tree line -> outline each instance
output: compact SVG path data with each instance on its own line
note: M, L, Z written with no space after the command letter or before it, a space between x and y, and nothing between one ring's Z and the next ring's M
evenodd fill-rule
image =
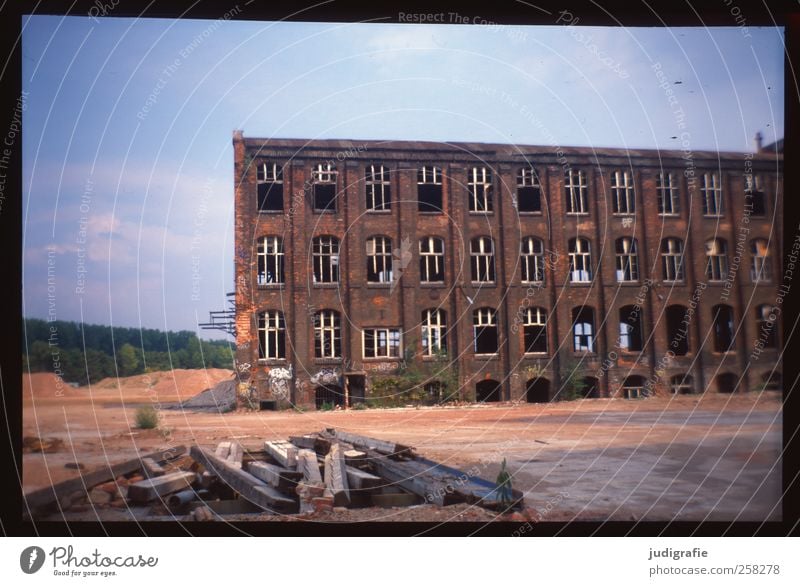
M35 318L26 318L22 343L24 372L57 372L66 382L84 385L110 377L134 375L177 368L233 368L233 343L224 340L202 341L191 331L169 331L87 324L68 321L47 321Z

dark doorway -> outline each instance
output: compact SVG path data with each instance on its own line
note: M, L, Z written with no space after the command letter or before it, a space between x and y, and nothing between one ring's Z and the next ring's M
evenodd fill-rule
M317 386L315 393L315 405L317 409L321 409L324 404L329 404L335 406L344 406L344 394L342 388L337 385L326 385L324 386Z
M724 373L716 376L717 388L718 392L729 394L734 392L738 386L739 378L735 374L729 373Z
M347 375L347 381L350 406L357 404L364 403L365 401L365 375Z
M593 377L584 377L582 381L583 385L582 394L584 398L599 398L600 394L599 386L599 382L597 378Z
M527 387L526 398L528 403L546 403L550 401L550 383L547 379L539 378L528 380Z
M497 381L491 380L484 380L476 384L476 402L499 402L501 399L501 385Z

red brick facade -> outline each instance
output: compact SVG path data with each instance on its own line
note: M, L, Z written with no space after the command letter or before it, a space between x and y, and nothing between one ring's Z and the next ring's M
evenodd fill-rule
M363 330L387 328L401 332L400 357L421 361L423 311L444 310L448 367L457 371L462 400L486 399L489 388L488 399L543 401L564 397L577 380L584 394L603 397L670 392L686 374L685 393L761 390L775 367L780 347L782 175L782 155L609 149L567 148L481 144L319 140L253 139L234 133L237 368L243 381L253 385L262 399L276 399L282 404L314 405L318 389L325 385L354 403L376 378L395 369L401 360L365 357ZM339 240L338 283L314 283L312 238L325 235ZM315 357L314 313L329 309L338 313L342 347L335 358ZM368 283L367 240L375 235L391 239L392 277L388 283ZM433 236L444 241L444 278L442 284L420 283L420 240ZM442 213L418 210L419 168L432 165L442 169ZM328 161L335 166L336 211L315 212L312 169ZM281 238L283 274L259 285L259 240L266 236ZM530 236L541 240L544 283L522 283L521 239ZM389 210L367 211L367 168L381 164L388 172ZM498 351L476 356L474 312L483 308L494 310ZM541 186L541 212L519 212L517 185L520 168L533 168ZM478 237L489 237L493 246L494 282L473 283L471 248ZM259 181L270 175L257 169L266 164L282 169L282 200L274 211L259 211ZM587 209L585 214L568 214L564 171L585 172ZM259 311L280 312L282 341L261 339L282 357L259 357ZM491 173L491 212L469 210L471 169ZM546 327L546 345L526 354L525 322L528 308L542 308ZM666 282L662 252L666 238L680 239L683 249L683 277ZM658 213L658 174L671 172L677 207L673 216ZM570 239L588 240L592 274L570 271ZM727 271L708 277L707 242L714 238L725 240ZM636 268L616 258L624 237L635 239ZM768 254L761 282L754 283L753 255L754 246ZM573 326L574 311L584 305L593 311L592 329ZM634 333L619 335L625 318L639 322L642 351ZM626 174L633 191L613 190L618 171ZM714 175L721 192L703 191L704 174ZM388 343L368 332L369 346L385 352ZM577 332L592 350L575 351ZM756 182L756 196L745 190L749 176ZM676 353L684 336L689 346L686 355ZM614 210L614 197L634 196ZM668 305L674 317L680 311L684 319L668 323ZM571 277L591 279L586 283L571 283ZM770 387L781 384L773 375Z

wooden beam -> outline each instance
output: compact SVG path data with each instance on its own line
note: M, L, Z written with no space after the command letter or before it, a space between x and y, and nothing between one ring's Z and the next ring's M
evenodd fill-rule
M247 471L254 476L265 482L269 485L283 492L287 492L291 494L295 494L295 490L298 482L303 479L303 473L285 468L265 462L250 462L247 467Z
M24 513L27 516L44 514L64 503L75 493L79 492L87 494L94 486L114 480L120 476L130 474L143 468L142 459L149 458L159 463L173 459L186 453L186 446L177 446L167 450L163 450L140 456L115 464L103 467L59 483L33 491L23 496L24 501L27 508Z
M298 448L287 441L279 440L277 441L266 441L264 445L267 452L277 463L286 468L296 468L297 464L297 458Z
M397 459L402 458L414 458L413 448L401 444L368 437L340 430L330 428L326 430L326 434L334 438L348 443L361 450L373 450L381 454L389 456Z
M142 458L142 467L146 477L152 478L162 476L166 474L166 471L156 462L151 458Z
M346 472L349 486L351 490L370 490L375 489L385 484L382 478L365 471L347 465Z
M223 460L227 458L230 453L232 443L229 441L219 442L215 451L215 456Z
M290 436L289 441L300 449L310 449L321 455L327 454L330 449L331 442L328 439L322 438L317 435L312 435L299 436Z
M157 477L147 479L128 485L128 499L135 503L146 503L160 498L166 495L186 489L196 480L196 474L193 472L187 472L180 471Z
M328 454L325 457L324 467L325 473L325 483L332 494L334 506L347 506L350 500L349 495L349 488L345 462L342 447L337 443L333 443Z
M309 484L323 484L316 453L310 450L301 449L297 455L297 470L303 473L305 482Z
M254 504L266 510L281 513L292 513L297 511L297 502L283 495L254 476L242 470L231 465L226 461L218 458L208 450L196 445L191 447L190 453L193 458L244 498Z
M243 448L239 442L232 442L231 444L230 451L228 455L225 459L233 466L238 468L242 468L243 452L244 452Z

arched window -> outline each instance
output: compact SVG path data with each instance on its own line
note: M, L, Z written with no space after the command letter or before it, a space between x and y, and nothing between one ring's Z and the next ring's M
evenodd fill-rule
M545 277L544 246L541 240L537 238L528 236L522 239L521 244L521 279L523 283L544 283Z
M721 304L713 307L712 311L713 321L713 346L715 352L727 352L733 350L735 333L733 308L727 305Z
M257 255L257 285L278 284L284 283L284 258L283 241L281 237L275 236L264 236L258 240Z
M635 238L624 237L616 240L615 244L616 260L616 277L618 282L626 282L639 281L637 242Z
M473 282L495 282L495 264L493 240L489 237L476 237L471 242L471 278Z
M341 358L342 354L342 346L340 316L337 311L325 309L315 313L313 322L315 333L315 358L321 359L328 358Z
M680 305L671 305L666 308L665 316L667 329L667 348L677 356L684 356L690 351L689 340L689 321L687 315L687 307Z
M367 281L374 283L390 283L392 279L392 243L390 238L383 236L374 236L367 239L366 244L367 266Z
M644 377L637 375L633 375L625 378L622 385L622 394L625 399L634 399L643 398L645 393L645 387L646 381Z
M319 236L312 239L312 255L313 275L314 283L337 283L339 280L339 241L336 237L330 236Z
M727 251L727 245L724 239L717 238L706 242L706 251L707 259L706 276L711 281L724 281L727 277L728 268Z
M771 349L777 348L777 331L778 315L775 311L774 306L763 304L757 307L755 311L756 315L757 333L757 343L763 344L762 348Z
M439 283L444 282L444 240L437 237L429 236L420 239L419 243L420 265L420 281L424 283Z
M592 307L581 306L577 307L572 310L573 331L573 348L574 352L579 353L583 352L592 353L595 351L595 337L594 314Z
M446 340L447 328L446 312L441 309L426 309L422 314L422 346L424 355L429 356L433 356L440 352L446 352L447 346Z
M663 280L669 282L682 282L684 279L684 265L683 260L684 256L683 243L681 239L675 238L666 238L661 242L662 274Z
M771 263L770 263L768 243L766 239L755 239L750 242L751 254L751 264L750 275L753 283L764 282L771 282L772 278Z
M284 317L280 311L274 310L269 310L258 313L258 359L286 359L286 344L285 340L286 332Z
M642 352L643 346L642 309L640 306L628 305L620 308L619 313L620 343L621 349L628 352Z
M573 238L569 240L568 247L569 259L570 281L574 283L583 282L590 282L592 277L592 268L590 244L588 239L582 238Z

